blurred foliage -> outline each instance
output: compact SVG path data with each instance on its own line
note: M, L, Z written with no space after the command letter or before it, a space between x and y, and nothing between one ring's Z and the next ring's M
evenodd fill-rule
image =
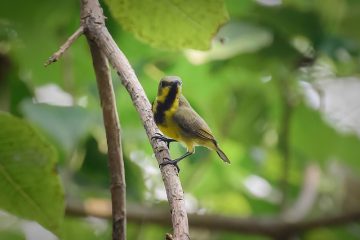
M0 234L0 238L2 239L19 240L25 240L24 236L22 236L22 234L17 232L3 231L1 231Z
M102 239L110 239L111 235L111 229L108 225L106 221L103 220L89 219L74 218L66 217L64 223L62 239L66 240L85 239L91 240Z
M155 98L159 79L165 75L179 75L183 80L183 92L194 108L210 125L222 148L233 164L225 166L213 152L198 147L194 155L180 163L181 177L189 212L200 213L209 212L240 217L277 215L281 213L283 198L289 208L295 203L302 191L306 169L311 163L320 166L320 178L314 201L305 214L305 218L321 216L331 213L359 209L358 200L360 185L359 172L359 125L344 131L324 105L324 89L318 86L325 81L337 81L348 87L349 79L359 81L360 66L359 43L360 1L354 0L225 0L225 8L215 0L201 6L205 1L173 1L181 6L190 4L190 10L180 12L189 14L203 26L202 31L196 31L187 18L164 7L161 1L153 4L149 1L109 1L102 3L110 32L128 58L151 101ZM84 37L77 40L59 62L44 69L43 63L79 25L79 2L70 0L56 1L52 0L24 1L15 0L0 2L0 109L23 119L22 124L32 124L59 156L58 168L63 182L67 199L109 198L109 179L107 167L106 143L95 79L88 47ZM140 120L127 93L114 73L114 84L122 130L128 201L149 205L166 205L166 195L158 168ZM109 239L111 226L104 220L65 217L62 234L62 239ZM299 235L299 239L359 239L360 225L354 224L345 227L319 229ZM128 239L162 239L169 228L146 223L138 224L128 222ZM240 235L221 232L191 230L197 239L238 239ZM14 174L33 181L42 176L44 184L50 184L45 175L31 176L34 166L28 163L14 169ZM32 138L27 145L24 132L3 136L17 139L19 152L38 141ZM22 235L0 225L0 239L22 239ZM174 142L171 146L171 156L179 156L185 150ZM210 36L226 16L227 11L230 19L210 41ZM285 197L282 187L284 171L288 171L288 184ZM359 119L357 109L352 109L351 115L341 114L343 119L351 117ZM131 11L121 12L118 7L131 3ZM30 218L4 206L0 206L11 213ZM345 97L354 93L348 88L348 92L337 92ZM241 239L265 239L258 236L245 236ZM204 49L210 43L212 49L205 51L184 48ZM129 18L138 16L142 17L136 24ZM176 51L169 51L163 48L183 49ZM120 26L110 12L119 18ZM289 161L289 169L285 169L285 161ZM137 38L158 47L151 47ZM190 14L196 4L196 14ZM6 161L2 156L0 166ZM160 20L164 13L167 20Z

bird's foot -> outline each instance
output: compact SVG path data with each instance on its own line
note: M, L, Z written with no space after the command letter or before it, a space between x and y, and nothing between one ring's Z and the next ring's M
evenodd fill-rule
M155 139L163 141L166 143L168 148L170 147L170 143L173 142L177 141L176 140L169 138L168 138L163 135L159 133L155 133L155 135L151 137L151 140Z
M168 164L175 166L177 170L178 174L180 171L180 169L177 164L179 162L176 160L172 160L168 158L164 158L162 163L159 164L159 166L160 168L166 165L170 165Z

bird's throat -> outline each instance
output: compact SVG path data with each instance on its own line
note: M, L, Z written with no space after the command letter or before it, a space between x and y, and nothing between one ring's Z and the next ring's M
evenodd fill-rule
M162 89L158 94L158 95L156 99L156 108L154 114L154 116L156 124L164 124L165 122L165 115L168 113L175 112L178 107L179 103L178 97L179 95L179 90L178 86L174 85L170 87Z

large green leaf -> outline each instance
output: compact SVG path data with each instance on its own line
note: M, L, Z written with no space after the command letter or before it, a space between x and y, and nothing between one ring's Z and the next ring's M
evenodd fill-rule
M175 49L189 48L205 50L209 48L212 38L221 24L227 21L228 15L223 0L199 0L195 1L187 0L161 0L157 1L141 0L106 0L113 15L122 26L125 29L132 32L140 39L149 43L154 46L162 48Z
M5 210L20 217L36 221L46 228L57 234L59 233L59 228L62 221L64 210L64 202L63 191L55 168L56 160L56 154L54 148L26 122L5 113L0 113L0 196L0 208Z

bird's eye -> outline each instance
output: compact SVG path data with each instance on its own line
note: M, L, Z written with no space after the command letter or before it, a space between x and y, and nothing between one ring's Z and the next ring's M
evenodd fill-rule
M163 87L163 82L162 80L159 84L160 87Z

